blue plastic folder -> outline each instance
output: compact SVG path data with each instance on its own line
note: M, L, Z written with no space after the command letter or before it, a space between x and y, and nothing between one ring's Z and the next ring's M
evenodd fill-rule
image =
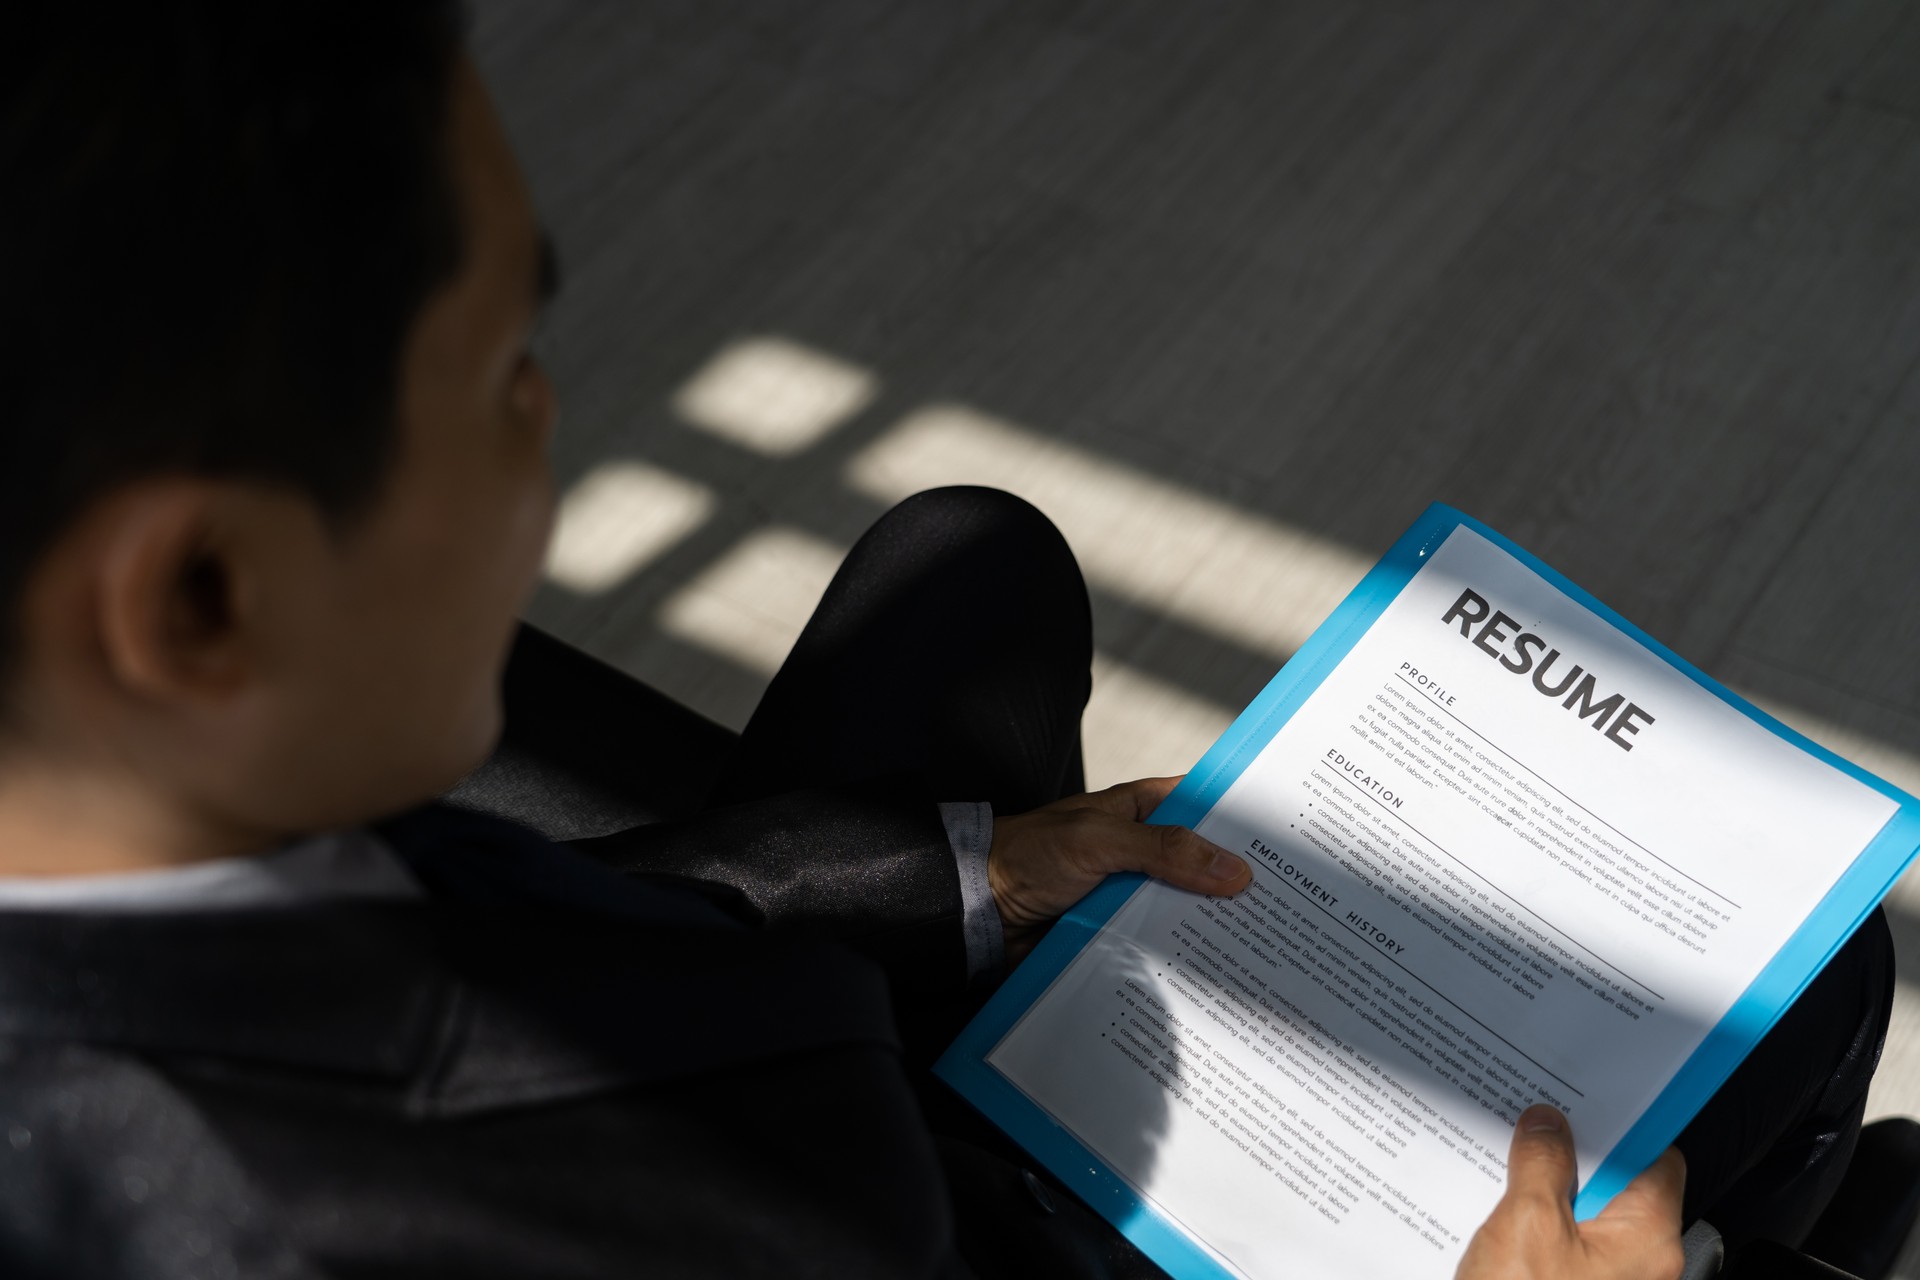
M1369 630L1455 530L1468 528L1501 549L1596 617L1747 718L1894 802L1894 813L1741 996L1579 1191L1575 1208L1579 1217L1590 1217L1664 1149L1890 888L1920 847L1920 802L1831 753L1737 697L1516 544L1459 512L1436 503L1400 538L1191 770L1152 820L1195 827ZM1231 1274L1178 1224L1160 1212L987 1061L988 1056L1073 959L1145 882L1138 876L1113 876L1057 924L934 1067L934 1071L1175 1277L1216 1277Z

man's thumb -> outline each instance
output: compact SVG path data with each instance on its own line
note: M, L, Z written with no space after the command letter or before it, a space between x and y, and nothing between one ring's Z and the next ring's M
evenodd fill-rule
M1508 1194L1534 1195L1569 1206L1577 1174L1575 1148L1566 1117L1558 1108L1548 1104L1537 1104L1523 1112L1516 1126L1510 1152L1508 1175Z

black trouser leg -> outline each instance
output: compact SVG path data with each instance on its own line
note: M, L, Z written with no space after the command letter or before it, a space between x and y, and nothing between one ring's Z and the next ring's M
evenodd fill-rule
M851 550L749 723L713 799L720 805L803 787L880 780L930 801L987 800L998 814L1023 812L1082 789L1080 718L1090 689L1091 619L1086 589L1072 553L1051 523L1025 501L996 490L960 486L917 494L885 514ZM896 1008L911 1065L923 1068L955 1037L978 1005L978 997L903 1003ZM928 1097L932 1111L947 1111L944 1093Z
M522 627L504 677L505 732L496 754L451 792L453 802L521 822L558 840L604 834L642 822L806 787L886 778L938 800L988 800L998 812L1021 812L1082 788L1079 722L1090 686L1091 622L1085 586L1065 541L1045 518L1020 498L984 488L949 488L916 495L885 514L851 551L740 739L645 685L531 627Z

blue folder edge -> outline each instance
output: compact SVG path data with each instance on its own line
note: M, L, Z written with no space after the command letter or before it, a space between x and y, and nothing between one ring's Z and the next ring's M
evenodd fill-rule
M1589 1219L1666 1147L1883 897L1920 848L1920 801L1809 740L1729 691L1529 552L1469 516L1436 502L1421 515L1202 757L1152 817L1153 822L1196 825L1456 528L1472 529L1740 713L1810 754L1896 802L1898 810L1693 1054L1635 1126L1617 1144L1576 1196L1575 1216ZM1058 922L934 1065L934 1072L1001 1128L1163 1268L1180 1280L1210 1280L1232 1274L1176 1224L1142 1201L1135 1190L984 1060L1069 963L1145 881L1139 874L1110 877Z

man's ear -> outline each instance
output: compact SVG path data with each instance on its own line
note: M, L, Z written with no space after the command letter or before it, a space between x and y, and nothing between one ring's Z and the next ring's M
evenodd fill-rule
M162 702L227 698L241 689L254 672L255 577L260 567L253 559L249 505L233 484L188 477L164 477L141 481L109 497L95 513L88 551L92 572L82 622L95 636L107 677L135 697Z

